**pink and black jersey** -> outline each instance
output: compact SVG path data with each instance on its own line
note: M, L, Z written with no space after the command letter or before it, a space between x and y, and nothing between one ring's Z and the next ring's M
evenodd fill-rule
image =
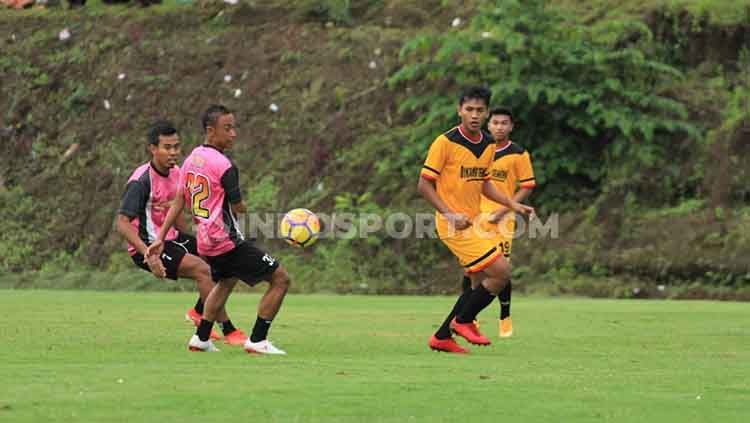
M180 176L180 169L176 166L170 169L169 174L162 174L150 163L146 163L136 169L129 179L123 196L119 213L130 218L132 224L145 244L148 245L155 240L166 217L169 208L176 195ZM170 228L165 240L174 240L178 234L174 228ZM134 246L129 244L128 251L131 256L137 252Z
M180 182L184 188L185 202L186 206L191 212L198 227L197 235L198 253L204 256L217 256L232 250L245 240L230 205L240 203L242 199L239 184L239 175L238 170L231 160L218 149L209 145L203 145L194 149L183 163Z

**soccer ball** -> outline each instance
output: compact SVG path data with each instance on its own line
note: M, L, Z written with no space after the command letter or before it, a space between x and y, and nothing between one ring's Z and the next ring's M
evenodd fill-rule
M320 231L320 222L317 216L309 210L301 208L291 210L285 214L280 223L279 232L282 237L290 244L300 247L306 247L313 244L318 238Z

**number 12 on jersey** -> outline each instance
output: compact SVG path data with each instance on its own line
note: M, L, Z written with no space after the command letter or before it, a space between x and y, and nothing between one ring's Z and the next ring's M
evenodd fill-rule
M186 188L190 194L191 201L190 211L195 217L208 218L209 216L209 210L203 207L203 202L210 197L210 186L208 178L204 175L192 172L188 172L186 180Z

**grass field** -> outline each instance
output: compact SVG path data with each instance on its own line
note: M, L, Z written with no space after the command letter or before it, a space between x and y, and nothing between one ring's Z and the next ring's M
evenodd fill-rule
M430 352L425 343L453 299L444 297L289 296L270 337L290 354L285 357L250 356L237 347L223 347L219 354L191 354L184 347L193 330L181 317L195 297L187 293L125 293L74 291L24 291L0 290L0 307L6 320L1 329L0 368L0 422L169 422L218 421L308 422L502 421L597 422L605 421L668 422L744 421L750 414L750 315L747 304L729 303L516 298L514 305L515 337L461 356ZM257 294L238 294L230 299L229 310L244 329L253 321ZM484 329L495 338L494 306L486 312Z

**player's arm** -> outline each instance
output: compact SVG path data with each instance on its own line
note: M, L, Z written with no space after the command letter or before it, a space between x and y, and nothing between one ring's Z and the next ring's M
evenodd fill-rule
M521 203L528 198L535 187L535 179L530 157L528 151L525 151L518 161L515 162L516 170L516 174L518 175L520 188L515 194L513 199L517 202Z
M118 231L136 250L136 251L144 256L144 260L156 277L166 277L166 271L157 254L156 259L147 257L147 246L140 238L135 228L131 225L131 221L145 209L148 199L148 193L143 184L137 181L132 181L128 183L125 194L123 196L121 206L117 217L116 226Z
M164 240L170 228L174 225L178 218L182 215L185 203L184 198L184 191L182 183L178 189L173 205L170 208L157 236L155 241L150 245L148 247L145 255L147 260L154 256L158 257L163 250L163 246Z
M459 213L454 213L445 203L440 197L435 186L435 181L430 179L423 174L419 179L417 187L418 192L440 213L448 219L455 228L460 230L468 228L471 224L471 223L467 216Z
M189 224L184 213L179 216L178 217L175 222L175 228L182 234L186 234L190 233L191 229Z
M116 228L118 232L129 243L136 248L138 253L144 254L147 247L138 234L135 228L132 226L131 221L144 212L148 199L148 194L147 189L138 179L127 183L125 192L122 197L121 203L116 220Z
M247 209L245 203L241 201L238 203L230 204L230 208L231 207L234 214L240 214L245 213Z
M116 229L125 240L135 248L138 253L145 255L147 246L140 238L136 230L132 225L131 222L133 218L120 213L118 213L116 221Z
M233 213L236 215L246 212L247 208L242 198L239 177L239 172L236 166L233 163L230 168L225 171L221 178L221 184Z
M526 206L509 198L497 190L491 180L488 179L483 182L482 189L482 193L489 199L505 206L514 212L526 215L532 215L534 211L533 207ZM493 216L488 220L492 223L495 223L505 214L501 211L499 212L493 213Z
M520 188L515 194L513 197L513 200L519 203L523 202L529 197L533 190L533 188Z
M440 197L436 188L435 181L431 180L424 176L420 176L417 187L418 192L441 214L448 215L453 213Z
M440 178L447 159L448 154L446 151L446 141L439 136L431 145L426 159L421 171L417 187L417 191L440 213L450 222L452 226L459 230L465 229L469 227L471 223L467 216L457 213L450 209L437 192L436 181Z

